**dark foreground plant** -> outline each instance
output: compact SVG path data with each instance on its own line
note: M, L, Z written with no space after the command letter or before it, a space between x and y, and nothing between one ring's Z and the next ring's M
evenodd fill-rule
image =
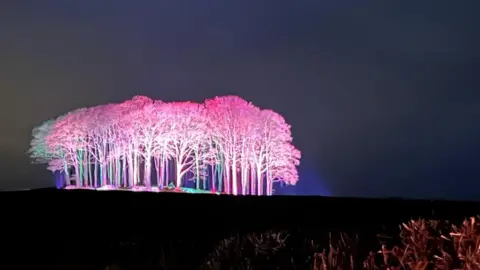
M461 226L452 225L448 222L443 222L436 220L427 220L423 219L413 220L400 226L400 243L389 249L386 244L382 244L380 249L376 254L372 252L363 267L370 269L410 269L414 270L433 269L453 270L460 269L467 269L469 270L480 269L480 225L477 218L472 218L464 221ZM375 263L377 255L381 257L380 263Z
M330 242L327 248L321 249L321 247L315 240L297 239L286 232L267 231L263 233L255 233L244 235L238 235L222 240L214 250L207 258L201 269L206 270L224 270L222 269L237 270L276 269L313 269L317 270L338 269L355 269L355 256L357 252L358 237L351 238L348 234L341 233L335 243L330 236Z
M379 270L417 270L438 269L447 270L466 269L471 270L480 269L480 225L477 218L472 218L463 222L460 226L452 225L448 222L420 219L407 222L400 225L400 234L396 243L381 242L378 250L370 252L361 264L358 260L358 237L351 237L347 234L341 233L335 242L330 234L330 242L325 249L315 241L311 240L299 241L284 231L280 232L272 231L241 236L237 235L221 241L211 254L207 258L201 269L206 270L225 270L291 269L331 270L354 269Z

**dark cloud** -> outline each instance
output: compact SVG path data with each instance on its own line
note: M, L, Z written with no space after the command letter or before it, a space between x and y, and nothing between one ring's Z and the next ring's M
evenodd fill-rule
M4 4L0 16L0 88L2 92L0 103L2 130L0 137L2 168L6 176L2 187L42 186L54 184L44 173L37 177L37 167L28 166L28 159L22 155L28 147L30 131L33 126L73 108L123 100L139 93L165 100L201 100L214 95L237 94L261 106L281 112L292 125L296 143L305 156L301 185L329 187L330 192L337 195L375 196L474 197L477 184L480 145L476 141L480 134L480 93L478 89L479 54L478 47L479 21L473 13L480 5L474 0L454 4L450 1L402 1L393 3L374 1L255 1L150 1L135 3L128 1L54 1ZM323 181L319 186L308 181Z

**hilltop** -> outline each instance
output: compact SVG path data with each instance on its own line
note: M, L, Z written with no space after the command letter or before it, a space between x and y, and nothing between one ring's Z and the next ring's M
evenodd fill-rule
M96 217L100 214L111 219L127 220L133 217L147 220L156 218L161 215L168 214L171 219L170 223L180 222L184 222L189 219L200 218L203 224L212 223L218 220L237 222L242 221L246 223L253 221L257 224L267 224L281 223L295 226L310 225L321 223L322 226L333 225L337 226L348 221L349 226L362 224L399 222L406 219L420 217L446 219L462 219L480 212L480 202L429 200L407 200L395 198L379 199L308 196L237 196L202 194L136 192L119 191L61 190L53 189L1 192L0 196L5 212L14 215L22 213L22 219L29 219L31 215L48 215L52 223L59 218L79 219L83 220ZM240 224L231 224L236 226Z

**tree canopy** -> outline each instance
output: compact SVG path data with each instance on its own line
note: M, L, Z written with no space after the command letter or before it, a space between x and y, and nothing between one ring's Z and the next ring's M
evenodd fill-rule
M35 163L46 163L49 170L63 172L68 179L74 174L75 187L93 187L163 189L169 186L181 187L193 183L195 188L236 195L273 195L273 182L282 182L288 185L295 185L299 179L297 169L301 155L292 143L291 128L281 115L271 110L263 110L237 96L225 96L208 99L203 103L185 102L165 102L142 96L136 96L131 99L117 104L108 104L74 110L52 120L47 121L33 129L29 155Z

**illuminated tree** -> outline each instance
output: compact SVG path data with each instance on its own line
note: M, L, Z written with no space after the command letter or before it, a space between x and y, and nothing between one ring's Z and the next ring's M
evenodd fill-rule
M155 138L162 136L161 129L163 124L166 119L161 113L163 102L143 99L141 106L132 108L125 122L130 125L131 137L133 145L135 145L134 152L134 159L137 160L140 158L142 159L133 165L138 166L143 161L144 166L143 171L144 175L143 179L143 183L147 188L151 188L151 179L152 161L153 153L155 152L156 142ZM136 180L135 184L140 184L140 177L136 175ZM139 169L135 168L135 174L139 174Z
M164 103L160 104L157 103L156 108L155 116L158 120L160 125L158 125L158 134L154 138L152 154L155 166L156 176L157 185L160 190L169 185L169 175L170 161L173 155L173 150L171 146L171 140L170 135L175 131L174 128L175 126L170 111L171 104Z
M253 139L250 152L251 164L252 169L255 170L255 174L252 173L250 179L252 192L258 195L263 195L265 191L267 195L272 195L273 189L273 184L274 180L282 181L288 184L295 184L298 179L296 168L299 165L300 153L294 146L293 148L290 127L281 115L271 110L262 110L259 115L255 134L251 135ZM288 176L288 179L282 179L281 176ZM291 169L296 171L288 171Z
M129 173L128 182L128 187L134 187L140 184L140 168L142 153L142 147L140 137L142 137L142 129L144 132L143 124L142 111L145 106L152 105L153 101L149 98L144 96L135 96L132 100L128 100L121 105L124 111L122 119L121 128L126 145L125 154L127 159L128 173Z
M299 179L297 167L300 163L301 154L299 150L295 148L292 144L288 143L284 143L279 147L275 151L274 156L278 157L276 158L272 164L271 173L270 177L272 178L271 184L274 181L281 181L288 185L295 185ZM268 195L272 195L272 186L270 185L269 191Z
M291 127L286 122L284 118L279 114L271 110L262 110L262 117L264 120L264 133L266 137L264 142L267 147L266 148L266 191L267 195L272 195L273 183L276 178L275 170L279 170L282 168L287 168L290 163L295 167L299 164L299 151L292 146ZM287 179L277 179L282 180L287 184L297 180Z
M34 164L45 164L56 158L55 157L54 153L50 152L46 143L46 138L50 133L52 128L55 124L55 120L49 120L36 127L32 131L32 139L30 143L29 155L32 160Z
M47 121L33 129L29 154L34 163L48 163L48 169L54 172L64 172L68 181L70 171L74 171L76 187L94 187L104 189L128 188L129 189L152 190L153 179L160 190L167 188L172 184L178 189L184 188L189 180L195 180L195 189L232 194L273 195L273 182L282 182L293 186L298 180L297 166L299 165L300 153L293 145L290 127L282 116L270 110L261 110L252 104L237 96L225 96L206 100L203 104L188 102L176 102L166 103L143 96L136 96L129 100L116 104L109 104L75 110L53 120ZM153 178L152 171L156 172Z
M63 172L67 181L69 180L69 176L68 165L61 152L56 152L51 150L47 144L47 137L51 134L52 130L56 123L56 120L49 120L36 127L32 131L32 139L30 144L29 155L33 163L38 164L48 164L47 169L53 172Z
M106 105L102 105L91 108L87 117L87 125L89 153L92 160L88 161L94 163L93 174L92 172L94 186L112 185L113 171L113 161L115 157L115 147L119 141L115 140L116 126L117 124L116 105L112 104L108 104Z
M156 138L164 137L163 128L168 120L167 116L164 112L163 102L159 101L155 101L146 105L138 110L137 120L139 121L137 138L141 149L141 154L143 158L145 166L144 167L144 183L147 188L151 188L151 182L152 158L159 148Z
M225 191L234 195L238 195L238 182L237 180L238 172L241 168L239 164L241 160L242 151L246 148L251 125L255 120L254 116L256 112L257 108L250 103L236 96L227 96L223 97L218 97L205 101L209 122L209 129L211 133L211 138L221 154L219 155L223 164Z
M174 160L176 173L175 178L175 184L177 188L180 188L182 184L182 179L185 174L193 169L198 160L195 159L194 152L196 144L203 139L204 135L205 125L203 107L202 105L190 102L176 102L170 104L169 114L173 127L171 131L168 135L169 141L168 145L171 149L172 156Z
M86 126L85 117L86 109L82 108L71 112L56 121L50 133L46 139L46 143L48 151L62 158L65 164L66 170L67 172L69 167L73 167L75 171L76 183L78 187L82 186L82 174L81 167L83 150L85 149Z

